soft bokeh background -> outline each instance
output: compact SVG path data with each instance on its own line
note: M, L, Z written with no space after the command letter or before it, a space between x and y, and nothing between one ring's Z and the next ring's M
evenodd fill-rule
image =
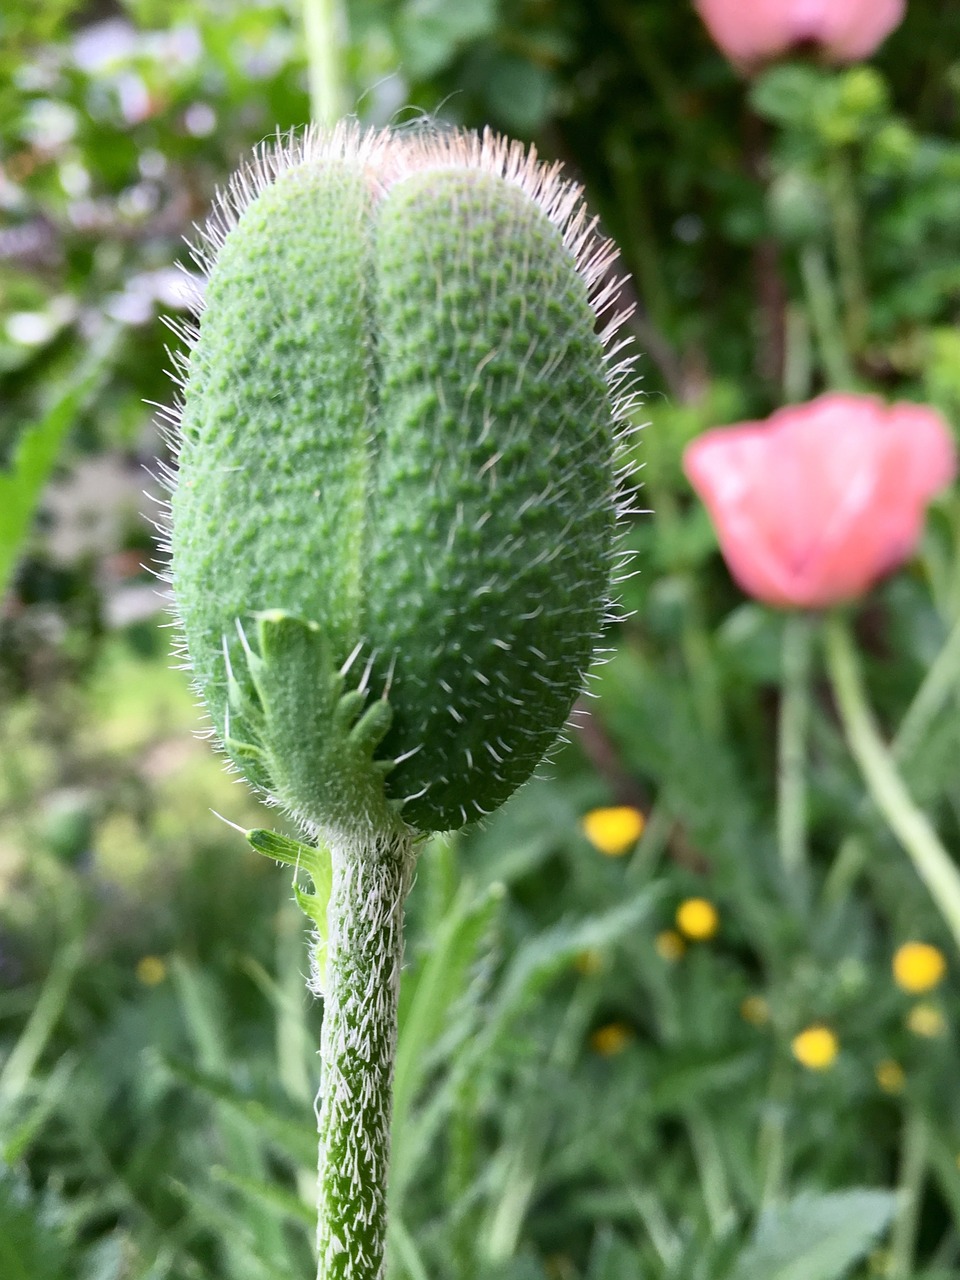
M710 426L758 416L836 385L929 403L960 425L960 12L952 0L918 0L870 63L830 70L802 58L745 82L730 67L684 0L351 0L338 9L343 108L376 125L423 115L510 132L564 163L621 249L646 400L636 450L647 508L630 534L640 572L623 589L632 618L614 632L585 720L538 778L484 827L427 849L411 900L398 1073L390 1274L396 1280L831 1280L842 1275L948 1280L960 1264L959 956L936 906L865 795L814 646L809 681L808 867L801 884L785 874L778 848L776 747L784 618L739 593L679 466L683 445ZM260 139L310 117L300 6L204 0L6 0L0 21L0 467L0 572L16 564L0 613L0 1276L36 1280L282 1280L310 1274L318 1006L304 993L305 935L286 872L261 859L215 813L243 826L274 824L192 733L201 723L184 674L173 669L155 585L154 468L170 459L149 403L172 400L163 316L182 310L183 240L240 158ZM960 493L936 501L918 556L849 612L882 733L891 738L960 617ZM948 665L944 690L900 766L951 852L960 848L958 671Z

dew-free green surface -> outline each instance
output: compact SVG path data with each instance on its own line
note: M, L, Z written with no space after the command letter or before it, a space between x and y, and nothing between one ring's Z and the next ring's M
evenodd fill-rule
M250 205L217 257L186 390L180 475L173 511L174 587L196 676L215 723L223 731L227 696L221 637L228 636L234 671L243 666L234 623L260 610L285 610L318 623L336 667L363 641L346 683L355 686L372 656L371 699L387 692L394 719L377 755L393 759L419 748L386 776L386 789L406 821L423 830L454 828L501 803L533 770L568 715L597 636L607 590L613 520L613 423L586 286L554 225L524 192L495 175L467 170L426 170L397 183L375 202L364 178L343 161L289 169ZM300 812L321 825L328 815Z

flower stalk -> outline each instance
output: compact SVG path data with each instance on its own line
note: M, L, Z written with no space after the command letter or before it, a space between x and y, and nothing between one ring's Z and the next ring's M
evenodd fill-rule
M303 19L307 58L308 80L312 122L331 128L346 109L346 98L341 70L345 20L338 0L303 0Z
M321 1040L321 1081L317 1107L319 1150L318 1180L317 1280L377 1280L383 1273L392 1086L397 1034L397 1007L403 946L403 907L412 879L414 852L412 836L402 833L364 845L349 841L332 847L332 888L328 912L327 977Z
M960 874L925 814L917 807L909 793L890 752L883 742L868 704L849 631L843 619L835 613L826 619L824 633L828 670L846 737L874 803L910 858L949 927L960 950Z
M786 616L782 646L782 671L778 755L778 844L782 867L789 881L796 883L805 872L807 864L806 805L806 766L809 713L809 681L812 633L811 618L806 613L796 612Z

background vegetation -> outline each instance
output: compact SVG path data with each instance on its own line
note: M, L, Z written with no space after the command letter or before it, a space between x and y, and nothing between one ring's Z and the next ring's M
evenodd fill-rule
M960 12L950 0L917 0L872 63L834 72L796 61L745 84L711 44L690 4L671 0L349 0L342 16L345 108L376 125L427 113L528 138L583 182L631 277L648 428L637 438L645 507L631 535L640 572L623 589L632 620L616 629L585 720L540 776L484 827L429 847L411 901L397 1086L391 1273L395 1280L828 1280L843 1274L948 1280L960 1259L960 994L956 946L910 863L865 797L816 650L810 675L808 866L800 881L786 874L778 851L776 746L785 620L737 591L679 467L683 444L711 425L757 416L837 384L932 404L960 424ZM304 993L304 932L286 873L258 857L212 811L244 826L272 824L191 731L201 724L183 673L172 670L154 582L153 469L168 458L149 404L171 400L162 316L183 305L174 267L214 191L257 140L309 118L305 44L297 5L170 0L13 0L0 15L0 450L0 734L0 1275L35 1280L275 1280L309 1274L318 1008ZM960 840L958 668L948 641L960 617L960 493L936 503L919 556L851 613L871 699L889 739L914 709L898 753L906 781L953 851ZM909 940L931 943L948 963L944 981L895 981L891 958ZM612 804L634 811L621 841L582 818ZM917 719L915 694L939 654L942 691Z

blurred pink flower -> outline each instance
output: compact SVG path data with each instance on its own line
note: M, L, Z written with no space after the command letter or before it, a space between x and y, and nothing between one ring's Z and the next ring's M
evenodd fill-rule
M875 397L847 394L826 394L808 403L778 410L769 420L710 430L686 447L683 469L711 515L728 568L745 592L777 607L819 608L856 597L911 556L921 536L927 502L954 479L957 464L955 443L942 417L929 407L902 403L887 407Z
M905 0L695 0L697 9L715 42L731 61L746 70L786 54L794 46L812 42L830 62L852 62L868 56L901 21L905 11Z

